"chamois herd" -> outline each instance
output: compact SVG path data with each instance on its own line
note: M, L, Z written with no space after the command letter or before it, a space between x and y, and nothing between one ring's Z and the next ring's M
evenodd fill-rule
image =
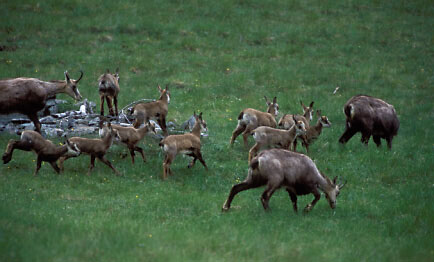
M163 179L172 174L170 166L176 156L181 153L193 158L188 168L192 168L198 159L207 171L208 168L201 152L201 132L207 128L203 115L194 113L195 123L190 133L169 135L166 125L170 95L168 85L163 90L159 85L160 98L152 102L135 104L130 111L131 116L135 118L133 126L124 126L111 124L104 115L104 102L106 100L110 115L118 117L117 98L120 92L118 68L115 73L106 72L98 78L98 88L101 100L100 109L101 118L99 138L72 137L65 140L64 145L58 146L41 136L41 126L36 113L43 108L48 98L60 93L65 93L77 100L82 98L78 90L77 85L83 76L83 71L78 80L71 79L67 71L64 74L65 80L47 82L33 78L17 78L0 80L0 115L16 112L27 115L34 123L36 131L27 130L22 132L19 140L10 140L2 157L4 165L11 161L14 150L34 151L37 156L35 175L37 175L43 161L48 162L57 173L64 171L64 160L84 154L90 155L89 176L97 159L111 168L116 175L121 175L105 156L114 141L121 143L128 148L133 165L135 161L135 152L139 152L144 162L146 162L144 150L138 145L147 133L155 133L155 125L150 120L155 119L163 131L164 137L159 143L165 154L163 162ZM249 168L247 178L242 182L233 186L223 206L224 211L229 210L235 195L244 190L267 186L260 199L266 211L269 207L269 199L276 190L282 187L287 191L292 202L294 211L297 212L297 195L314 194L314 200L304 208L305 213L310 211L320 198L322 190L332 209L336 208L336 199L345 183L338 182L336 177L332 180L319 171L315 164L307 155L296 152L297 141L301 142L307 153L312 142L319 137L324 127L331 127L331 122L318 110L314 113L312 101L308 106L301 102L303 114L286 114L276 122L279 108L276 96L270 102L266 96L267 111L263 112L252 108L243 109L238 116L238 123L230 139L230 146L242 133L244 145L248 149L248 137L252 136L256 144L248 152ZM344 144L359 131L362 135L361 142L367 145L371 136L378 147L381 145L381 138L387 140L387 147L391 150L393 137L397 135L399 123L394 107L380 99L364 95L356 95L348 100L343 109L346 119L345 131L339 139L340 143ZM315 114L318 120L312 123Z

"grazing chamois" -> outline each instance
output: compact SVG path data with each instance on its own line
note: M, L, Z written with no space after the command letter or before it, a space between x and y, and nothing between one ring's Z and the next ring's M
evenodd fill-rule
M202 112L198 115L194 114L196 121L192 131L189 133L177 135L170 135L164 138L159 144L163 149L165 153L165 158L163 164L163 179L166 179L168 174L171 175L171 171L170 166L177 154L182 153L187 155L193 157L192 161L188 166L188 168L192 168L194 165L197 159L202 163L206 170L208 170L207 166L202 156L201 151L201 143L200 139L201 135L201 130L204 130L206 133L206 123L202 117Z
M158 84L159 93L160 92L160 99L155 101L146 103L140 103L134 106L131 111L132 115L136 116L140 113L143 114L143 118L136 118L136 119L133 125L135 128L139 128L141 124L145 122L149 122L150 119L156 119L158 124L163 131L163 135L166 136L168 135L166 124L166 118L168 111L168 105L170 102L170 93L167 84L165 89L162 89Z
M67 139L64 145L60 146L57 146L49 140L44 139L41 134L35 131L30 130L26 130L21 133L20 140L10 140L2 157L4 164L6 164L12 159L13 151L17 149L25 151L34 151L37 155L36 170L35 168L34 176L36 176L41 166L42 161L51 163L50 164L57 173L60 173L60 170L56 163L59 158L66 155L76 156L80 154L80 151L75 144Z
M305 124L306 128L309 128L310 121L312 121L313 107L314 102L312 101L308 107L307 108L301 100L300 103L303 108L303 115L294 115L296 120L299 121L303 121ZM288 130L294 125L293 115L291 114L284 114L280 119L278 123L278 126Z
M156 134L155 129L155 124L147 122L143 127L137 129L133 127L126 127L118 125L112 124L112 129L118 132L119 141L126 146L129 150L133 164L135 163L134 156L136 151L140 153L144 162L146 162L146 160L143 149L137 145L144 137L147 133L151 133ZM104 137L108 131L108 128L103 128L100 137Z
M317 110L316 112L318 117L317 123L316 124L312 126L312 125L308 128L305 134L300 136L299 139L302 140L302 144L305 148L307 153L308 151L309 153L309 145L320 136L324 127L328 128L331 127L331 123L326 116L321 115L321 110ZM294 151L296 151L297 142L295 139L294 144Z
M95 163L95 158L97 158L102 162L108 166L114 171L116 175L121 175L113 166L110 161L105 158L105 155L112 144L114 139L119 137L117 131L112 128L110 123L107 124L108 134L104 137L100 139L94 139L79 137L71 137L69 140L75 144L82 154L83 153L90 155L90 167L88 171L89 176L94 167ZM63 162L72 156L66 155L68 156L62 156L59 160L59 165L62 170L63 168Z
M268 107L267 112L263 112L250 108L245 109L241 111L238 117L238 123L236 129L233 131L232 136L230 141L230 145L232 145L237 137L243 132L243 139L245 147L248 148L248 137L254 129L260 126L267 126L275 128L277 125L275 118L278 114L279 106L276 101L278 99L274 96L273 103L269 102L266 96L264 96L266 103Z
M119 82L120 78L118 73L119 69L117 68L115 73L111 74L109 70L98 78L99 88L99 93L101 102L100 109L100 113L103 117L104 113L104 98L107 102L107 105L109 110L109 114L113 116L118 116L118 102L117 97L120 91ZM113 104L114 104L115 108L115 112L113 112ZM112 105L112 100L114 101Z
M377 146L381 146L381 138L386 139L388 148L391 149L393 137L397 135L400 123L395 110L394 107L383 100L374 97L363 95L356 95L347 101L343 110L346 117L346 128L339 140L340 143L345 144L355 134L360 131L362 135L361 142L367 145L372 134L373 139Z
M247 178L242 182L233 186L227 199L223 206L223 211L229 210L232 201L235 195L242 191L266 185L266 189L261 196L261 201L265 210L269 210L269 201L274 192L281 187L285 188L289 195L292 202L294 211L297 212L297 195L304 195L312 193L315 197L313 201L304 208L305 213L311 211L321 197L320 190L324 192L329 204L333 210L336 206L336 199L345 184L336 184L336 178L332 181L318 170L315 164L308 156L294 152L281 149L270 149L260 153L252 160L250 164Z
M36 113L44 108L48 99L54 97L59 93L65 93L67 94L76 100L81 100L82 97L77 87L78 82L80 81L83 75L82 71L78 80L70 79L68 72L65 70L65 80L58 80L47 82L34 78L17 78L0 80L0 114L20 113L25 115L34 123L35 129L38 133L41 133L41 124Z
M256 143L250 150L248 160L249 163L256 155L259 150L267 146L275 146L289 150L290 150L292 145L298 136L306 134L306 130L304 122L295 120L295 117L293 116L295 124L288 130L284 130L272 128L267 126L262 126L257 128L252 131L252 134Z

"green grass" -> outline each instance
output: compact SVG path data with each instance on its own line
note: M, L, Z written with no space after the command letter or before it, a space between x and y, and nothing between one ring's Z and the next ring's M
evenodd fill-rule
M170 84L172 97L168 119L180 124L196 110L203 111L211 136L202 139L204 157L209 167L208 173L199 163L192 169L186 169L188 159L178 156L172 167L174 175L166 181L162 180L162 154L156 141L146 139L144 146L149 162L132 164L125 148L113 146L107 156L125 177L115 177L109 168L98 162L91 176L86 176L90 158L84 156L66 161L63 175L57 176L48 164L43 165L37 178L33 178L35 156L30 152L16 151L10 164L0 166L0 261L328 261L434 261L433 147L434 55L434 5L429 1L278 1L250 0L228 1L76 1L3 1L0 11L0 45L8 48L0 53L0 78L27 76L46 80L62 79L65 69L75 78L82 69L85 74L78 88L83 96L98 103L97 79L106 69L119 67L121 80L120 108L139 98L157 98L157 84ZM239 137L233 148L227 147L239 113L246 106L265 110L264 96L277 96L282 113L301 113L300 101L316 101L314 106L328 116L332 124L312 146L309 155L327 176L339 175L349 181L338 200L337 210L332 211L323 197L309 215L295 214L287 194L279 190L270 201L272 212L264 212L259 199L263 189L246 191L236 197L231 211L224 214L220 210L232 186L247 175L247 153ZM394 105L402 123L391 152L385 146L377 149L373 142L367 147L362 146L358 134L343 147L336 142L344 129L343 104L352 96L361 93L379 97ZM0 148L5 148L8 140L19 136L1 133ZM312 201L312 196L299 197L299 207ZM336 86L341 87L336 95L331 95ZM67 99L72 107L71 99L59 94L60 99Z

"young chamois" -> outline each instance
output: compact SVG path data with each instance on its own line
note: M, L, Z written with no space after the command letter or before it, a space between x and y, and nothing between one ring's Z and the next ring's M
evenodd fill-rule
M105 158L105 155L113 142L114 138L118 138L118 132L112 128L110 123L107 124L108 134L104 137L100 139L94 139L79 137L71 137L69 140L75 144L82 154L83 153L90 155L90 167L88 171L89 176L94 167L95 163L95 158L97 158L102 162L108 166L114 171L116 175L121 175L113 166L110 161ZM59 160L59 164L61 169L63 169L63 162L72 156L66 155L68 156L62 156Z
M36 113L44 108L48 99L54 97L59 93L65 93L67 94L76 100L81 100L82 97L77 87L78 82L80 81L83 75L82 71L78 80L70 79L68 72L65 70L65 80L58 80L47 82L34 78L17 78L0 80L0 114L20 113L25 115L34 123L35 129L38 133L41 133L41 124Z
M136 161L134 160L135 152L136 151L140 153L144 162L146 162L146 160L143 149L137 145L144 137L147 133L151 133L156 134L155 129L155 124L147 122L143 127L137 129L133 127L126 127L118 125L112 124L112 129L118 132L119 141L126 146L129 150L132 161L132 165ZM106 136L109 130L108 128L102 128L100 135L102 137Z
M328 119L327 116L322 116L321 114L321 110L317 110L316 112L318 117L317 123L314 125L309 127L304 135L301 135L298 139L302 140L302 144L305 148L307 153L308 151L309 153L309 145L315 140L319 137L322 132L323 127L327 127L325 128L331 127L331 123ZM296 150L297 142L295 139L294 144L294 151Z
M56 163L59 158L66 155L76 156L80 154L80 151L75 144L67 139L65 144L61 146L57 146L50 141L45 139L36 131L27 130L22 132L20 140L10 140L2 157L4 164L6 164L12 159L13 151L17 149L25 151L34 151L37 155L36 170L35 168L34 176L36 176L41 166L42 161L51 163L50 164L57 173L60 173L60 170Z
M249 153L248 162L250 163L253 157L255 157L258 151L262 148L269 146L277 146L289 150L291 149L291 145L293 144L297 137L306 133L305 125L303 121L296 121L293 114L293 120L295 123L289 130L285 130L277 129L266 126L262 126L257 128L252 131L252 134L256 143L250 150Z
M237 137L243 132L243 138L245 147L248 148L248 140L247 142L248 137L254 129L260 126L267 126L275 128L277 124L275 118L278 114L279 107L276 101L277 99L275 96L272 103L269 102L266 96L264 96L266 102L268 107L267 112L263 112L250 108L245 109L239 114L238 119L238 123L236 129L233 131L232 136L230 141L230 145L232 145Z
M312 193L315 197L313 201L304 208L305 213L311 211L321 197L320 190L324 192L329 204L333 210L336 206L336 199L345 184L336 184L336 178L332 181L318 170L315 164L310 158L305 155L282 149L270 149L260 153L251 161L247 178L242 182L233 186L227 199L223 206L223 211L229 210L233 199L239 192L253 188L257 188L265 185L267 186L261 197L262 204L265 210L269 210L269 201L274 192L281 187L285 188L289 195L292 202L294 211L297 212L297 195L304 195Z
M307 108L301 100L300 103L303 108L303 115L298 115L286 114L280 118L279 123L278 121L278 126L288 130L293 126L295 122L294 123L293 116L295 116L296 121L303 121L305 124L306 128L309 128L310 122L311 120L312 122L313 106L314 103L313 100Z
M150 119L155 118L158 124L163 131L163 135L166 136L168 135L166 124L166 118L168 111L168 105L170 102L170 93L168 89L168 84L164 90L158 84L159 93L160 91L160 96L159 100L151 102L145 103L140 103L134 106L131 111L132 115L136 116L140 113L142 113L144 117L143 118L136 118L136 119L133 125L136 128L141 127L139 126L145 122L149 122Z
M201 163L202 163L206 170L208 170L207 166L202 156L201 151L201 143L200 139L201 133L201 129L206 130L206 123L202 117L202 112L198 115L194 114L196 121L193 130L189 133L178 135L170 135L163 139L159 144L163 149L165 153L165 158L163 164L163 179L166 179L168 174L171 175L171 171L170 166L177 154L182 153L187 155L193 157L192 161L188 166L188 168L192 168L198 158Z
M400 123L395 110L393 106L382 100L377 98L364 95L356 95L347 101L344 107L344 113L346 117L346 128L339 140L340 143L344 144L353 137L352 136L358 132L362 132L361 142L367 145L372 134L373 139L377 146L381 146L381 138L386 139L388 148L391 149L393 137L397 135Z
M100 109L100 113L103 117L104 113L104 99L107 101L107 105L109 110L109 114L113 116L118 116L118 104L117 97L120 91L119 82L120 78L118 73L119 69L117 68L115 74L111 74L107 68L107 72L100 76L98 80L99 86L99 93L101 102ZM115 107L115 113L113 110L112 100Z

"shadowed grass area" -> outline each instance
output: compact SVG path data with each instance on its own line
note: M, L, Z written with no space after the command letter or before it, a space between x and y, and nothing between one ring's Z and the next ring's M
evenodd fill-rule
M120 68L119 108L141 98L158 98L157 84L169 86L172 97L167 120L180 124L196 111L203 111L210 137L202 138L204 158L209 168L207 173L199 163L192 169L187 168L189 159L178 156L172 165L173 175L166 181L161 180L163 155L157 141L147 138L143 144L148 161L144 163L138 158L133 166L126 149L115 144L106 156L124 176L116 177L108 167L98 161L91 176L86 176L90 161L88 156L67 160L64 174L57 176L49 164L43 164L38 177L32 177L36 157L30 152L16 151L11 162L0 167L0 260L5 261L299 261L368 261L433 261L432 232L434 228L433 181L433 94L433 28L434 6L428 1L349 1L338 3L334 1L259 1L254 0L224 1L30 1L3 1L0 11L0 78L35 77L45 80L62 79L65 69L76 79L82 69L85 75L78 86L83 97L99 103L96 78L107 69ZM247 152L239 137L231 149L228 144L240 111L248 107L265 110L264 94L270 98L277 96L281 116L285 113L301 113L299 102L315 101L314 108L327 115L332 124L311 147L309 155L328 177L340 176L349 181L339 197L336 210L331 210L323 196L309 215L295 214L286 191L277 191L270 202L271 212L264 212L259 197L264 189L255 189L238 194L229 213L221 213L221 207L233 185L244 179L247 173ZM337 142L344 129L345 119L341 108L350 97L361 93L382 98L395 106L401 125L391 151L373 144L363 147L358 134L343 147ZM9 139L19 138L4 132L0 134L0 148L4 149ZM299 197L300 209L310 202L314 196ZM64 109L74 108L72 100L60 94L57 98L69 100ZM331 94L339 86L339 92Z

